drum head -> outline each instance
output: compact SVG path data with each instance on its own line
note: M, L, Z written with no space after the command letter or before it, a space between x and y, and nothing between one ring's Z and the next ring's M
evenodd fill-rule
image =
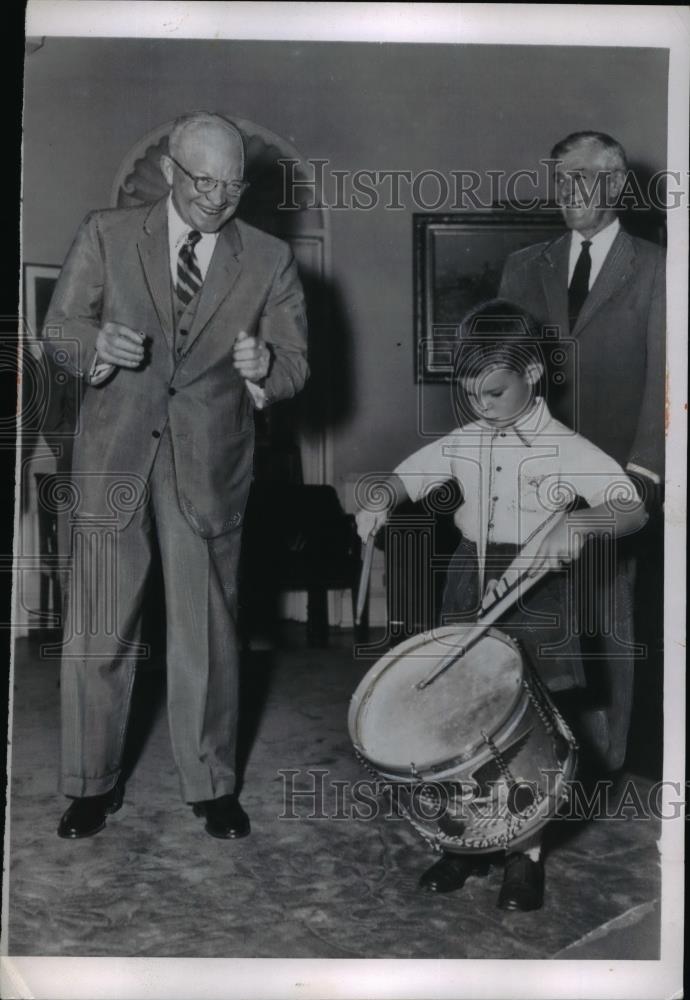
M522 667L519 651L511 640L496 630L488 631L480 641L428 686L420 690L416 684L426 678L455 645L461 645L463 628L445 627L412 638L389 652L372 667L354 694L349 716L350 734L355 746L363 756L382 772L409 775L412 768L421 774L461 755L469 758L483 742L481 729L492 735L508 718L520 694Z

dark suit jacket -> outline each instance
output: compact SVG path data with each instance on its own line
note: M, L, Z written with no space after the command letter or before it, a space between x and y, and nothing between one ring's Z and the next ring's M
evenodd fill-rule
M567 293L570 234L517 251L506 260L499 295L529 310L540 323L559 327L561 338L572 336L577 350L575 376L560 395L547 394L555 415L623 464L632 463L663 476L664 452L665 336L665 256L660 247L620 230L582 308L571 335L569 331Z
M265 387L267 402L290 397L301 388L307 378L305 309L303 295L291 249L283 242L233 218L221 229L188 335L178 338L181 354L173 350L174 319L168 243L166 198L152 206L92 212L80 227L57 284L44 327L45 345L54 358L70 371L85 372L93 361L98 331L105 321L116 321L148 336L146 362L137 370L118 368L105 384L85 388L73 458L73 477L79 496L79 515L112 516L115 503L119 527L127 523L137 502L126 493L146 483L163 429L169 424L180 507L194 530L205 538L219 535L241 524L251 479L254 435L253 404L244 381L232 364L232 346L240 330L263 337L272 347L274 359Z

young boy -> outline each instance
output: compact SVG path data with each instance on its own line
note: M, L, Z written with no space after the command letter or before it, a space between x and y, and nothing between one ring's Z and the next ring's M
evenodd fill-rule
M546 532L529 570L559 569L577 559L587 538L613 537L637 531L647 520L643 505L633 485L617 463L591 443L554 419L538 390L545 379L545 359L530 316L510 302L495 299L475 309L462 323L454 379L462 425L408 457L386 479L387 493L394 501L384 510L360 510L357 515L358 532L364 541L384 524L392 508L405 499L418 500L444 481L456 480L463 496L454 518L462 537L448 568L441 615L443 624L475 620L482 606L491 602L500 578L520 550L540 531ZM568 585L570 573L547 573L497 624L517 627L523 648L551 692L569 691L585 684ZM539 833L521 852L508 852L498 906L510 910L533 910L542 906L545 880ZM481 856L445 853L422 877L419 884L428 891L447 892L460 889L470 874L486 874L489 865Z

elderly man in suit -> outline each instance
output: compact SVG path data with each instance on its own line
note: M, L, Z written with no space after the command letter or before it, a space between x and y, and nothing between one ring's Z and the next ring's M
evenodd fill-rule
M625 152L618 142L604 133L584 132L571 134L554 147L556 197L569 232L551 242L534 245L510 255L504 267L499 295L526 307L542 323L558 327L561 335L575 339L580 375L568 385L557 403L561 415L577 423L575 429L628 468L658 484L663 473L664 443L665 309L665 263L662 248L625 232L613 207L624 186L627 167Z
M577 358L576 376L549 400L557 416L636 475L650 497L657 496L664 469L665 310L665 258L661 247L627 233L621 226L614 207L624 187L627 168L625 152L619 142L602 132L577 132L560 141L551 152L555 173L556 197L569 232L550 242L530 246L511 255L504 266L499 295L529 310L541 323L558 329L560 338L572 338ZM631 609L632 566L630 562L601 590L600 614L614 606L617 636L604 635L604 653L615 654L608 671L611 694L609 711L590 715L594 741L604 762L612 771L623 765L632 701L633 658L625 652L632 642Z
M236 632L237 574L243 518L252 473L255 408L295 395L307 379L305 307L294 259L288 245L234 218L245 185L243 139L236 127L222 116L201 112L176 120L160 164L170 194L152 206L92 212L81 225L63 268L46 320L46 347L57 361L86 381L71 475L78 498L75 538L62 669L62 791L73 800L60 822L58 836L75 839L97 833L122 802L121 761L137 655L140 618L154 562L161 566L165 598L168 714L172 746L183 797L206 822L207 833L220 838L246 837L251 825L235 794L238 664ZM108 573L93 574L107 547L106 528L111 532L114 596L104 618L101 614ZM117 506L123 488L131 495Z

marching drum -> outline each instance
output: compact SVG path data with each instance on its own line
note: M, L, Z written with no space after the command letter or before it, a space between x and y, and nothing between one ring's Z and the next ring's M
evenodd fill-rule
M348 718L349 732L357 755L369 770L394 788L402 814L435 849L461 853L481 853L518 848L553 817L566 797L576 767L576 743L538 676L524 659L516 642L495 628L485 629L477 639L477 626L446 626L414 637L393 648L377 661L361 681L352 698Z

